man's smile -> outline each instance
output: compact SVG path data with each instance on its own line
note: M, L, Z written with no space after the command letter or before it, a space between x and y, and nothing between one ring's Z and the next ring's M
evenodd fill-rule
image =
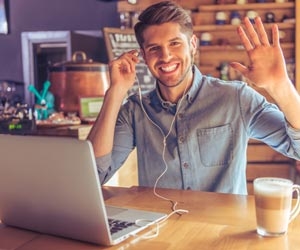
M170 64L162 66L159 67L160 70L166 73L170 73L173 72L178 68L179 64L180 63L173 63L171 64Z

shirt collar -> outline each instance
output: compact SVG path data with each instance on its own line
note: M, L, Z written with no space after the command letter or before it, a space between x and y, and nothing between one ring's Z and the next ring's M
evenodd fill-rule
M192 85L187 94L188 100L189 103L193 103L192 102L197 93L202 82L202 74L198 68L194 65L193 68L194 74L193 81Z

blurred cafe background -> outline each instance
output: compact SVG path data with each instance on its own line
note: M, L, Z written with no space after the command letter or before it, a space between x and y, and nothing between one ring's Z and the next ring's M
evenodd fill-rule
M108 62L124 51L138 47L132 29L141 11L157 0L35 0L0 0L0 133L19 134L33 134L49 136L69 136L85 139L100 109L105 92L109 85ZM295 35L300 32L300 1L293 0L176 0L191 14L194 24L195 32L199 40L199 47L195 62L203 73L229 80L234 79L243 79L228 67L228 61L238 61L247 64L247 58L236 34L236 25L240 25L244 16L252 18L257 15L261 16L269 33L272 22L276 22L280 30L280 38L290 77L299 91L300 71L296 71L296 64L300 59L300 36ZM252 182L254 178L269 175L290 178L299 183L297 168L290 168L297 164L257 141L250 141L248 149L248 162L247 175L249 193L252 193ZM117 178L117 185L129 186L137 183L135 151L127 161L128 168L123 168L128 178ZM154 81L142 61L136 70L144 91L154 86Z

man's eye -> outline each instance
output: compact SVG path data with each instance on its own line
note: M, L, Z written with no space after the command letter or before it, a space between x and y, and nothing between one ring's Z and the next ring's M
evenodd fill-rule
M180 43L176 41L172 42L170 42L172 43L169 45L174 46L180 45Z
M158 49L158 47L153 47L149 48L149 50L150 52L155 51L159 50Z

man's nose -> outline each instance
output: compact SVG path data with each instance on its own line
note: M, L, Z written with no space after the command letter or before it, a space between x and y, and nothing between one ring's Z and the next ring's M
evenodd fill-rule
M161 50L161 59L165 60L163 61L169 61L167 60L171 57L171 53L172 54L170 49L167 47L163 47Z

